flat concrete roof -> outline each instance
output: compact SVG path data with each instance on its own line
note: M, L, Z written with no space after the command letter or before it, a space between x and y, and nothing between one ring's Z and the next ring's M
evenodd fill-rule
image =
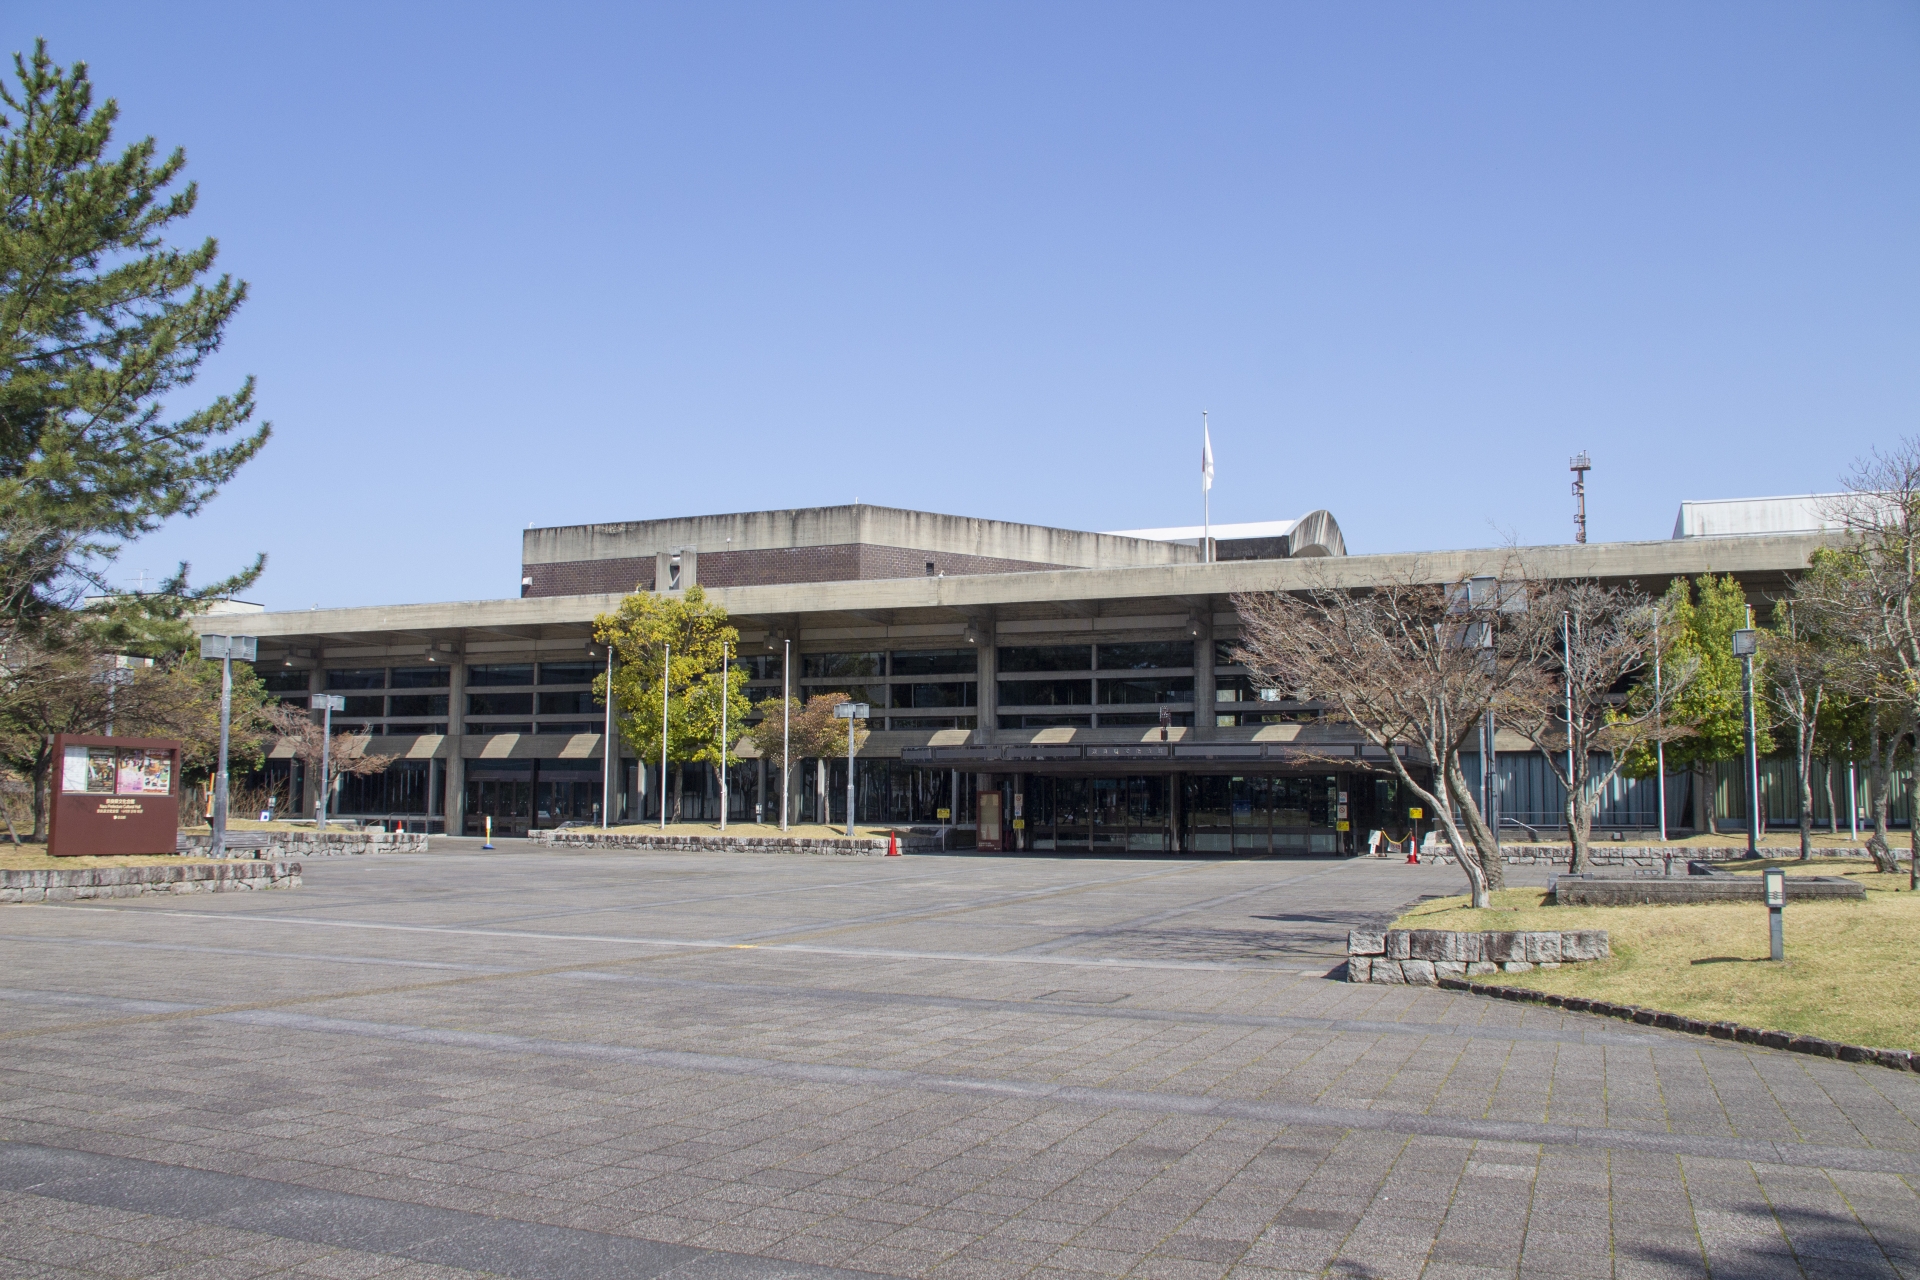
M1361 587L1392 579L1449 582L1484 573L1634 583L1651 592L1662 591L1673 577L1732 573L1757 596L1779 594L1816 548L1836 542L1836 533L1804 533L1440 551L1290 560L1257 560L977 575L715 588L706 593L746 632L883 628L904 636L918 626L947 635L958 625L1070 617L1098 630L1102 623L1172 626L1196 610L1230 611L1234 592ZM621 595L603 594L275 612L195 618L195 629L258 636L272 649L384 646L469 639L530 642L584 638L595 616L617 608Z

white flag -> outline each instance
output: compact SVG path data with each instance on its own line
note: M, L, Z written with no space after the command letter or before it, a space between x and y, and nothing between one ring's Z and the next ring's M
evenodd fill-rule
M1210 490L1213 481L1214 471L1214 462L1210 442L1210 430L1203 423L1203 447L1201 473L1203 478L1203 490Z

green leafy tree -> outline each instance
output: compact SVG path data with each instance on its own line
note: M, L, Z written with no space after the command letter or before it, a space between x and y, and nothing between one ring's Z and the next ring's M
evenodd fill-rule
M14 83L0 86L0 626L31 622L74 601L126 541L153 530L171 516L192 515L266 442L269 426L243 432L254 411L252 380L198 408L175 412L165 402L190 387L247 294L245 283L214 273L218 245L211 239L180 249L166 238L196 207L196 185L179 185L186 157L177 149L162 158L151 137L109 154L118 107L111 98L96 107L85 63L58 68L38 41L31 56L14 55Z
M808 759L844 758L848 750L848 732L856 733L853 745L856 754L869 735L863 723L835 716L834 708L852 699L846 692L814 693L803 705L799 699L766 698L753 707L758 720L746 730L745 739L779 771L790 770L794 761ZM787 715L784 739L791 741L792 755L789 760L783 742L783 709Z
M1719 578L1675 579L1660 603L1662 617L1661 656L1665 669L1691 671L1691 677L1674 698L1665 723L1688 731L1666 740L1664 754L1668 770L1693 772L1694 830L1717 834L1715 811L1715 764L1743 758L1745 753L1744 675L1741 660L1732 653L1732 633L1748 625L1745 594L1730 574ZM1656 770L1656 757L1650 743L1632 752L1621 771L1632 777L1651 777ZM1763 705L1755 708L1759 726L1758 750L1763 756L1774 749ZM1764 687L1764 665L1756 661L1756 689Z
M617 657L612 683L621 737L644 764L662 759L663 698L665 703L665 755L671 767L672 821L681 818L685 762L702 761L717 765L724 756L729 768L738 763L734 750L752 706L741 673L723 674L723 658L738 651L738 634L724 609L708 602L701 588L693 585L681 596L639 591L625 597L616 611L595 618L595 639L613 646ZM604 706L608 678L603 672L595 681L595 696ZM720 733L724 703L726 732Z

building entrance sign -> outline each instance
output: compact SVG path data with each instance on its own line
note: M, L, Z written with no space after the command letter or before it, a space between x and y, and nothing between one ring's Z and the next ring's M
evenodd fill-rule
M57 772L49 829L48 853L53 856L111 856L176 853L178 835L181 743L171 740L56 734L54 745Z

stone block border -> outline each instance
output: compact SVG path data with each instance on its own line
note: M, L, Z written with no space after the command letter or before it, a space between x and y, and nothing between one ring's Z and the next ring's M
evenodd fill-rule
M1668 860L1739 861L1748 857L1745 845L1667 847L1620 844L1596 839L1589 847L1591 866L1664 867ZM1511 865L1534 866L1565 866L1571 854L1567 844L1518 843L1502 842L1503 861ZM1864 845L1816 849L1816 857L1871 859ZM1455 859L1442 840L1438 846L1421 848L1418 855L1421 862L1453 864ZM1783 854L1795 851L1778 849Z
M298 862L239 860L229 862L121 867L90 867L0 870L0 903L34 903L139 896L149 894L176 894L295 888L300 886L302 867Z
M1558 967L1562 963L1607 958L1610 954L1609 936L1606 930L1531 931L1355 930L1349 932L1346 980L1350 982L1434 986L1448 979L1503 971L1516 972Z
M883 839L740 837L583 832L567 830L547 830L528 834L528 843L571 849L624 849L684 852L723 852L855 856L886 856L888 842Z
M1873 1048L1780 1031L1758 1029L1728 1021L1710 1022L1646 1008L1535 990L1469 982L1458 978L1443 978L1436 984L1443 989L1627 1020L1636 1024L1857 1063L1870 1062L1896 1070L1920 1072L1920 1052Z
M376 831L340 831L294 830L290 831L230 831L227 836L227 857L243 859L342 856L392 853L424 853L429 851L429 838L426 834ZM176 839L176 852L186 855L209 856L210 835L181 833Z

